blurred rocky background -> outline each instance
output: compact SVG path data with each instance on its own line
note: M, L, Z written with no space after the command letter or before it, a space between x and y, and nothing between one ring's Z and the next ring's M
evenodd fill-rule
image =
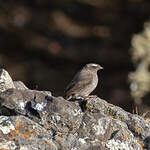
M105 68L103 71L99 72L100 82L97 88L93 93L113 104L120 106L126 110L132 112L132 105L134 97L130 91L130 87L134 87L132 83L134 77L129 81L128 76L130 72L134 72L136 70L137 64L132 62L132 52L131 48L134 47L132 41L134 35L143 31L144 27L144 23L148 21L150 14L150 0L128 0L124 1L120 0L114 0L110 2L110 0L56 0L52 1L48 0L12 0L0 0L0 68L5 68L10 74L13 80L21 80L31 89L46 90L50 90L54 96L62 95L66 86L76 72L87 63L92 62L98 63ZM145 99L150 102L149 99L150 97L147 93Z

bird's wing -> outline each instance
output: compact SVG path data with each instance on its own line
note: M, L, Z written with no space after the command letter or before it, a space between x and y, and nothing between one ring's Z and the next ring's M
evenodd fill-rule
M85 72L87 73L83 72L78 72L70 83L67 87L65 91L66 94L71 92L72 93L74 91L81 91L79 90L87 86L91 83L93 79L93 75L89 73Z

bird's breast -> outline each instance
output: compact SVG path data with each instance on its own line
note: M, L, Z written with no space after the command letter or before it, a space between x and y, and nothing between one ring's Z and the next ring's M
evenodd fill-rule
M97 75L95 75L92 81L93 90L94 89L95 89L98 83L98 79Z

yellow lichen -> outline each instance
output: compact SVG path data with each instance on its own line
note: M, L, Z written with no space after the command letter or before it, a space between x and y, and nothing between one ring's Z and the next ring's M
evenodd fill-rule
M137 133L141 133L142 131L137 124L135 127L135 132Z
M138 141L138 143L142 149L143 150L144 150L143 145L144 144L140 141Z
M15 138L12 136L7 135L7 137L10 141L14 141Z
M124 122L124 121L123 117L119 117L120 121Z
M58 136L61 138L64 138L64 136L62 135Z
M91 108L91 104L89 102L86 106L87 108Z
M49 146L50 148L52 145L50 142L46 141L45 140L45 144Z
M11 137L10 135L11 139L15 138L12 136L17 135L18 135L25 139L29 139L33 133L35 136L36 132L37 131L32 130L34 131L30 131L28 125L26 129L25 129L21 126L19 121L17 121L16 124L16 128L19 128L16 130L12 130L10 133ZM19 131L23 129L24 129L25 133L21 133L24 131Z
M16 121L16 128L18 129L20 126L20 121L18 121L20 120Z

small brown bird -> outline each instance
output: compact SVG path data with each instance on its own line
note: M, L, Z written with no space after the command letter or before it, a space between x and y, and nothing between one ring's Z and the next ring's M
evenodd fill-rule
M92 63L88 63L90 64L87 64L75 75L73 79L67 87L65 93L65 97L68 101L69 100L73 98L77 99L80 98L86 97L89 96L89 95L96 87L98 83L98 80L97 71L103 69L103 67L102 67L98 64Z

